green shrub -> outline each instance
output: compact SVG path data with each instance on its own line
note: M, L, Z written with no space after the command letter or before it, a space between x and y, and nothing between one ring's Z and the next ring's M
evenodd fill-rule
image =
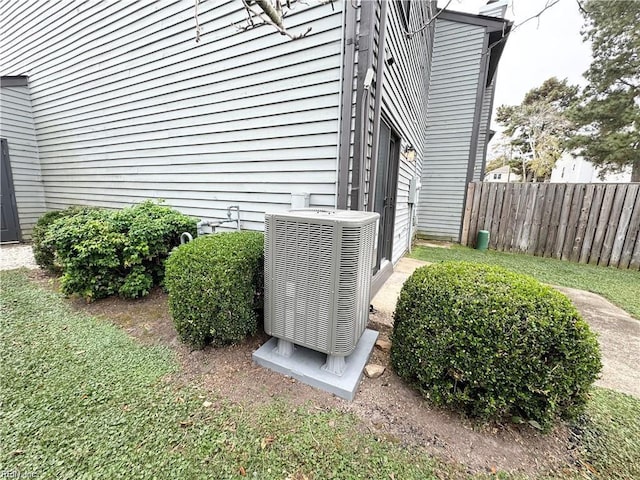
M395 322L392 338L391 361L395 371L435 404L448 406L483 419L509 419L515 421L526 421L538 428L548 429L556 417L571 417L580 412L584 405L590 388L601 368L599 349L596 338L567 297L530 277L514 273L499 267L461 262L449 262L420 268L404 283L394 316Z
M50 226L57 220L63 217L73 215L91 207L74 206L63 210L51 211L44 214L39 218L32 231L32 246L35 262L42 268L52 273L57 273L61 270L60 265L57 265L55 259L55 247L50 243L45 242L46 234Z
M169 306L178 334L182 340L197 348L202 348L208 343L219 345L237 342L257 331L257 311L262 308L263 270L263 237L262 233L245 231L225 233L200 237L180 247L167 259L165 285L169 292Z
M164 262L172 249L179 244L179 235L186 231L195 234L197 221L169 207L148 201L121 210L85 209L58 219L46 231L45 244L51 245L63 270L61 288L64 294L78 294L89 300L97 299L116 294L128 298L134 298L148 294L153 285L162 283L164 273Z

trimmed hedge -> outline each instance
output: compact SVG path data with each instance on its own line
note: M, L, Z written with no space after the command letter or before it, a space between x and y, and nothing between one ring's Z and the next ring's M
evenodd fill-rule
M537 428L548 429L556 417L573 417L583 409L590 388L601 368L599 348L596 338L567 297L532 278L494 266L461 262L448 262L420 268L407 280L402 289L395 313L391 360L394 370L435 404L451 407L473 416L488 420L506 419L518 422L527 421Z
M162 283L164 272L164 262L171 250L179 244L179 235L185 231L195 234L196 220L185 215L170 207L148 201L120 210L110 210L99 208L86 208L58 218L47 229L43 243L49 251L54 253L56 261L62 266L61 290L66 294L78 294L88 300L92 300L116 294L126 298L134 298L146 295L154 285Z
M207 344L221 345L238 342L257 331L258 312L262 307L263 275L263 233L244 231L217 234L200 237L176 249L167 260L165 285L169 293L169 304L174 323L181 340L197 348L202 348Z

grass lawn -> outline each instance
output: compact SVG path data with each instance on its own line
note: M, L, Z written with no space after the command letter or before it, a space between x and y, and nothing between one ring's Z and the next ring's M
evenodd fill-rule
M3 272L0 311L0 464L4 472L21 472L24 478L31 473L36 478L179 479L258 478L262 479L403 478L434 479L434 462L424 454L408 451L388 442L379 442L371 435L359 433L355 417L331 411L323 412L306 407L294 408L277 401L267 406L249 410L224 403L224 399L205 398L197 388L178 388L165 378L178 368L173 355L163 348L141 346L116 327L99 320L71 311L58 295L43 290L28 281L23 272Z
M340 478L403 479L447 478L465 473L460 467L443 464L414 449L407 449L363 431L354 416L334 411L319 411L311 406L298 407L276 400L265 406L245 408L226 403L224 399L207 397L199 387L176 386L170 376L178 367L174 354L164 348L142 346L112 324L72 311L60 296L31 284L22 271L2 272L0 299L0 460L3 472L21 472L21 478L121 478L196 479L201 478L318 479ZM640 400L597 388L587 411L576 427L582 470L559 473L552 478L582 478L591 469L603 473L599 478L640 478ZM507 475L498 473L498 478L524 478Z
M630 479L640 479L640 401L636 398L606 389L596 388L593 393L593 397L584 415L576 423L574 428L580 437L579 448L586 464L602 474L600 478Z
M483 252L459 245L454 245L450 248L443 248L423 246L417 246L410 255L414 258L430 262L453 261L465 261L487 263L502 266L516 272L530 275L545 283L586 290L601 295L626 311L636 318L640 320L640 272L636 271L618 269L611 267L602 267L580 264L554 259L537 257L529 255L488 250Z

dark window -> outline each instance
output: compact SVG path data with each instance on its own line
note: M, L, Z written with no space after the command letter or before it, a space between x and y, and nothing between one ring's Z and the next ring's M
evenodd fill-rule
M399 1L400 5L401 8L400 8L404 23L405 28L409 31L410 20L411 0L401 0Z

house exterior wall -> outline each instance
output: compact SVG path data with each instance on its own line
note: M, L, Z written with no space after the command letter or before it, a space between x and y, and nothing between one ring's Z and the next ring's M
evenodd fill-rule
M411 11L408 28L411 32L423 29L409 38L405 33L400 2L388 2L386 36L387 55L394 59L393 65L384 64L384 75L382 89L382 114L400 137L400 160L396 196L396 208L394 228L392 261L396 263L409 247L413 230L411 217L412 213L408 195L411 179L420 177L426 150L424 132L427 126L427 104L429 89L429 79L431 72L431 58L433 47L433 24L424 28L430 17L429 3L425 2L411 2ZM409 143L416 149L415 161L409 161L403 153Z
M41 175L40 165L30 97L29 86L2 86L0 92L0 136L7 139L9 150L11 168L20 228L23 240L29 240L31 236L31 231L38 218L46 211L44 191Z
M574 157L569 154L564 154L556 163L552 171L550 179L550 183L626 183L631 181L631 168L626 168L623 172L617 173L610 173L601 179L599 175L601 170L583 158L579 157Z
M353 208L354 160L362 158L359 175L361 204L357 208L370 211L374 209L375 172L374 167L378 152L376 123L382 117L401 139L401 152L410 143L416 150L416 161L410 162L401 154L398 176L394 225L392 263L397 262L409 247L411 227L408 197L409 184L412 178L419 177L424 149L424 130L426 126L426 110L433 40L433 27L429 26L410 38L404 33L408 30L417 30L426 25L436 6L430 10L428 2L411 2L410 24L405 26L401 2L387 1L384 9L381 0L367 3L373 10L372 27L364 24L369 20L361 14L366 11L360 8L355 29L360 51L354 57L355 70L352 95L345 94L343 100L351 98L351 115L348 172L348 181L345 186L346 198L345 207ZM370 66L374 71L374 79L367 95L363 95L362 84L366 71ZM391 65L384 58L393 58ZM381 36L381 29L384 24L385 33Z
M362 183L361 187L364 197L362 205L358 205L356 209L364 209L363 205L367 205L368 171L372 145L373 129L373 115L375 98L377 87L375 81L370 85L369 92L365 99L362 85L367 70L371 65L375 65L379 35L379 30L370 24L373 18L363 18L363 9L370 9L374 16L379 15L381 6L380 0L366 1L357 0L346 4L343 8L354 10L355 23L353 38L348 38L346 42L353 42L356 46L352 55L345 59L346 62L351 62L353 66L353 74L351 80L350 90L343 92L343 101L350 101L349 121L348 125L349 137L347 149L347 180L341 187L345 198L339 198L337 204L338 208L355 209L356 205L353 203L354 171L355 157L361 158L363 148L365 159L360 172L356 174ZM366 129L361 130L361 117L365 117ZM364 141L364 147L359 143Z
M484 182L497 183L511 183L520 182L520 175L514 173L508 165L505 165L486 173L484 177Z
M436 23L426 131L424 162L422 168L417 229L419 234L447 240L458 241L460 232L469 163L472 157L473 128L477 118L476 110L479 82L485 77L481 73L483 48L486 37L485 27L439 19Z
M481 181L482 179L486 163L487 151L489 138L488 137L495 90L495 76L490 85L485 90L482 105L482 110L481 112L475 163L473 171L473 181Z
M291 192L308 192L311 206L332 207L336 204L337 167L343 27L343 2L298 7L287 19L287 27L295 33L313 28L307 37L291 42L267 25L243 32L233 25L243 23L245 16L241 1L230 0L199 3L200 43L195 43L194 8L193 2L117 2L5 3L0 9L0 27L4 37L2 75L29 74L44 186L48 207L54 209L85 203L117 208L148 198L160 198L187 214L208 219L225 218L227 205L240 205L242 228L263 229L264 212L290 208ZM20 41L27 34L30 42Z

